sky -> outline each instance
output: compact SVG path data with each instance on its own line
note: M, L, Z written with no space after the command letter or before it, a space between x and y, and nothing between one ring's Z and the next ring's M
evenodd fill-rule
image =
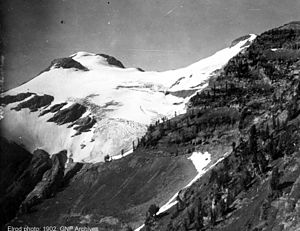
M9 89L31 79L48 66L53 59L61 57L66 57L78 51L109 54L117 58L127 67L140 67L146 70L161 71L183 67L202 59L229 45L235 39L246 34L252 33L259 34L267 30L292 21L300 20L300 0L294 0L156 0L2 0L0 5L2 20L2 35L4 50L4 66L5 88Z

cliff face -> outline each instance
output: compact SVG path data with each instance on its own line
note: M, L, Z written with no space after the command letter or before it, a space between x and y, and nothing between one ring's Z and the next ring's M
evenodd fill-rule
M33 206L54 195L62 186L64 178L64 171L66 160L67 160L66 151L65 151L60 152L60 153L52 155L51 160L51 168L44 172L44 173L41 180L27 196L20 206L20 212L23 213L29 212L30 210Z
M13 143L9 143L6 139L1 138L1 181L1 197L0 201L1 215L1 220L0 224L3 225L15 216L18 210L20 205L27 195L35 186L42 178L43 174L47 169L51 168L51 162L48 154L42 151L36 151L33 155L31 154L21 147Z
M54 196L56 193L64 187L82 166L82 164L70 164L65 175L65 163L67 159L65 151L52 155L52 157L46 152L42 150L37 150L32 154L16 144L8 142L5 138L1 138L1 166L0 170L1 178L0 186L1 190L0 209L0 221L1 227L17 215L19 216L34 211L33 207L44 200Z

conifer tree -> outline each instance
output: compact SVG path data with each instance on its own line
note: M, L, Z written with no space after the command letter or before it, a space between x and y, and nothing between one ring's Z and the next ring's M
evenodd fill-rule
M105 162L109 162L110 160L110 155L106 154L108 155L104 156L104 160Z
M249 149L251 154L256 154L257 152L258 147L257 142L257 135L256 126L254 125L252 125L250 130L249 145Z
M276 122L274 114L272 117L272 120L273 130L277 129L276 128Z
M277 116L276 123L277 130L279 130L281 126L279 118Z
M272 174L270 182L270 186L273 191L275 191L279 189L280 175L278 167L275 167L272 172Z
M266 138L266 140L269 136L270 135L270 131L268 123L267 122L265 134Z
M148 210L148 212L151 217L156 216L156 214L159 210L159 207L155 204L151 204Z

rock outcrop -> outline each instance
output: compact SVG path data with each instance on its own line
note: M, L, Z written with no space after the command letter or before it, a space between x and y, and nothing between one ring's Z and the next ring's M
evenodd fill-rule
M10 159L10 164L5 166L1 169L1 173L5 173L6 176L0 179L8 179L6 182L1 181L2 195L0 199L0 224L4 224L14 217L20 205L27 195L35 186L42 178L43 174L49 169L51 168L51 161L49 157L49 154L41 150L37 150L32 155L20 147L6 142L5 147L1 151L1 157L8 158ZM24 162L17 165L22 158L22 153L24 153ZM13 174L16 174L10 179L7 178ZM11 153L15 158L16 159L11 159ZM17 168L9 168L14 165ZM13 153L10 151L13 150ZM9 157L6 156L10 155Z
M43 175L42 179L41 180L35 187L27 196L20 206L20 212L22 213L30 211L31 208L35 205L41 202L45 199L50 197L51 196L55 195L58 189L62 186L64 178L64 168L67 158L66 151L61 151L60 153L52 155L51 160L51 168L46 171Z
M60 125L72 122L74 122L80 118L86 111L86 107L80 104L76 103L74 103L69 107L62 110L57 111L54 115L54 116L49 119L48 122L53 122Z
M25 93L20 93L16 95L7 95L3 97L0 98L0 105L6 105L17 102L22 101L27 98L34 94L34 93L27 92Z
M43 107L45 107L49 106L54 99L54 97L49 95L36 95L34 96L28 100L20 103L15 107L11 109L18 111L22 109L27 108L32 112L34 112Z
M15 143L11 143L0 136L0 220L0 228L18 214L19 217L22 214L30 212L34 206L40 203L45 199L52 197L62 188L68 185L71 180L84 165L81 163L69 163L66 170L65 166L67 159L66 151L62 151L51 156L46 152L40 149L36 150L31 154L23 148Z
M68 103L63 102L65 103L56 104L52 106L48 109L41 112L39 116L42 116L48 113L54 113L58 111Z
M118 60L114 57L106 54L96 54L101 56L105 58L106 58L106 59L108 63L108 64L121 68L125 68L125 67L122 63L122 62Z
M55 59L51 62L50 66L40 73L39 74L43 73L44 72L48 71L52 68L63 68L68 69L73 68L77 70L86 71L88 71L88 68L87 68L80 63L76 61L70 57L64 57L66 58L61 58Z

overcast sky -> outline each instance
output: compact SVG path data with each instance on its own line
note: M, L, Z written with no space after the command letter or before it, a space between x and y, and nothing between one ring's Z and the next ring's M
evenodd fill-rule
M290 21L300 20L300 0L105 0L1 0L4 22L5 67L6 87L14 87L32 78L43 69L55 58L68 56L77 51L86 51L94 53L104 53L115 56L127 67L140 67L146 70L155 70L160 71L182 67L197 61L229 45L232 40L243 35L251 33L260 33L268 29L279 26Z

